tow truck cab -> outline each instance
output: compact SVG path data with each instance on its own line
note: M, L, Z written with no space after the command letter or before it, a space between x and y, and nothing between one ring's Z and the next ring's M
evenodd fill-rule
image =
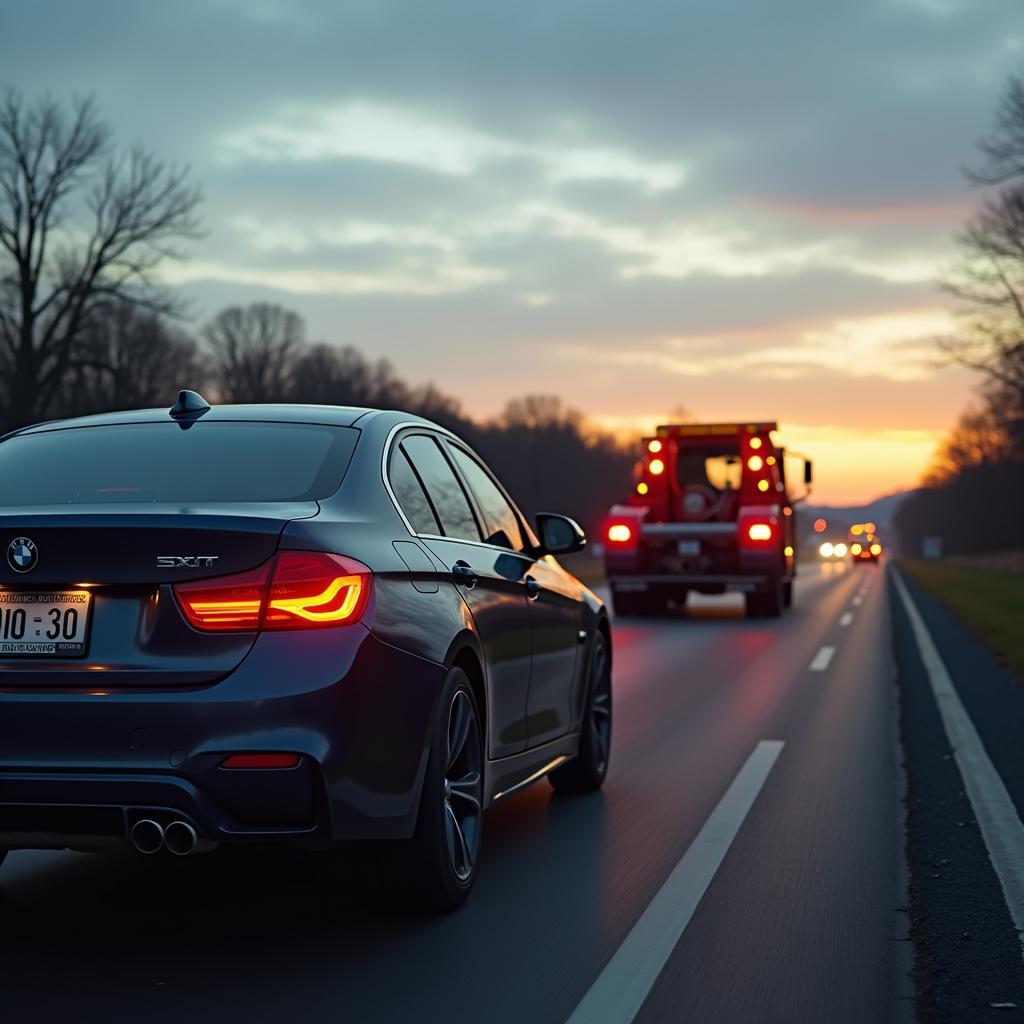
M665 610L671 601L684 602L689 591L712 594L734 591L745 593L748 615L776 616L791 603L796 554L793 505L807 495L792 497L787 480L787 463L794 459L773 441L776 422L660 425L655 436L644 439L642 456L636 465L633 493L626 502L611 507L604 528L605 564L615 610L618 615L655 614ZM798 456L803 462L802 482L809 489L812 476L811 460Z

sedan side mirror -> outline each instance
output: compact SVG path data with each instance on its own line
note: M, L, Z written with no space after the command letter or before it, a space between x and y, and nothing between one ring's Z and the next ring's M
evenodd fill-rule
M552 554L569 554L582 550L587 544L586 535L580 526L571 518L557 514L545 513L538 513L535 519L543 553Z

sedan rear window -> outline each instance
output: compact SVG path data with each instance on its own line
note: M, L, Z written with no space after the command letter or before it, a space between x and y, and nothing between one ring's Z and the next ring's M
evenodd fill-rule
M254 422L198 422L185 429L172 422L70 428L16 436L0 444L0 506L149 502L190 503L304 501L327 497L339 488L359 435L356 429L314 424Z

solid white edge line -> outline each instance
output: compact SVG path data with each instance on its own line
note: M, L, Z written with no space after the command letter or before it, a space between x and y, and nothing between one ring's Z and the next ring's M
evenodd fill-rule
M851 625L855 615L851 612L846 612L839 618L839 625L842 627L847 627Z
M827 669L836 652L836 647L832 646L822 646L812 660L809 666L809 671L823 671Z
M567 1024L629 1024L636 1016L686 928L762 788L784 745L784 740L762 740L756 746L698 834L598 977L567 1020Z
M922 662L928 676L944 728L978 823L992 864L999 879L1010 915L1023 943L1024 934L1024 826L1003 781L988 756L973 723L960 700L955 687L928 630L898 570L894 570L893 579L910 621Z

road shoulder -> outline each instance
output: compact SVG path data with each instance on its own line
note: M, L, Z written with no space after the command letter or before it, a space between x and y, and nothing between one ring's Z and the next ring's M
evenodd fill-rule
M900 697L900 724L907 780L907 857L910 868L911 933L915 946L915 981L919 1017L928 1021L990 1019L1001 1004L1009 1013L1024 1013L1024 967L1019 940L950 747L906 609L890 577L894 651ZM973 638L968 628L911 577L901 576L955 685L958 694L996 768L1010 792L1019 813L1024 795L1024 768L1020 756L1020 724L1024 719L1024 689L998 664L989 650Z

